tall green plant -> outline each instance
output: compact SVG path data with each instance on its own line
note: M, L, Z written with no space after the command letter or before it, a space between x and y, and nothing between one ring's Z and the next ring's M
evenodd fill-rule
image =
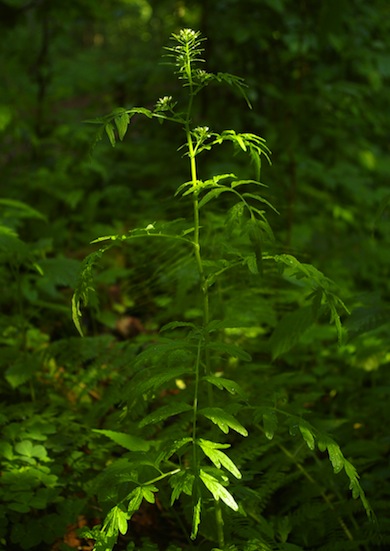
M192 319L173 320L161 328L160 336L142 349L133 363L131 380L119 390L124 405L121 430L96 430L103 436L111 439L127 451L123 456L110 464L97 480L97 492L105 512L104 523L86 534L96 540L95 551L111 551L119 535L127 533L129 521L144 502L155 503L157 491L161 500L175 513L175 501L180 500L184 513L180 520L185 536L195 541L204 524L203 535L222 549L227 549L229 531L223 521L230 511L243 513L242 505L234 493L240 494L239 482L243 476L240 460L233 460L237 438L249 436L242 420L243 416L260 437L272 440L280 419L287 418L290 434L300 434L310 450L327 451L335 473L345 470L354 497L360 497L368 514L370 510L353 465L345 458L336 442L303 419L300 411L289 411L278 399L256 403L250 393L250 385L241 385L232 377L227 376L229 363L244 369L241 364L253 361L247 351L228 336L227 328L240 326L224 310L224 298L235 293L239 297L246 279L237 280L235 274L247 273L258 290L262 288L267 274L277 267L287 280L297 282L309 291L311 308L302 308L294 318L283 320L274 334L271 344L274 358L288 350L311 323L328 312L341 340L340 313L348 310L333 291L332 282L310 264L302 263L292 255L272 253L273 234L266 212L276 210L263 193L265 186L259 181L262 158L269 160L270 153L264 139L252 133L237 133L233 130L213 131L206 126L196 126L194 104L199 91L213 83L227 84L238 90L249 104L242 79L227 73L209 73L201 68L204 37L190 29L184 29L172 36L173 46L166 48L188 97L184 106L169 96L160 98L153 109L141 107L121 108L94 122L100 125L98 137L106 133L113 147L124 138L133 117L139 115L176 124L184 132L185 142L181 149L189 163L190 179L177 189L175 196L192 201L192 219L160 223L154 222L123 235L110 235L94 240L100 247L85 259L79 282L73 297L73 317L77 328L82 335L82 308L89 305L94 294L94 270L104 253L115 247L139 241L173 242L189 260L189 268L182 278L190 272L195 285L186 286L193 292L195 313ZM229 141L238 152L248 155L254 167L255 179L241 179L233 173L218 174L206 179L200 179L200 156ZM259 529L257 543L249 542L245 548L271 549ZM212 219L211 204L222 206L214 209L216 218ZM191 527L188 535L185 528L187 520Z

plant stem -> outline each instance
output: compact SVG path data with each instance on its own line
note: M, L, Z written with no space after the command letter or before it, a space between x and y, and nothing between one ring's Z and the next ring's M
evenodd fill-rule
M179 472L180 472L180 468L177 468L173 470L166 473L164 473L159 476L148 481L143 484L145 485L150 485L155 483L165 478L173 475Z
M225 544L224 536L224 532L223 528L224 524L221 505L219 501L215 501L215 514L217 530L218 545L220 549L223 549Z
M189 121L188 119L185 127L187 139L188 149L190 159L191 181L195 190L193 196L194 230L194 238L193 242L195 258L200 278L200 286L203 298L203 324L205 344L205 371L206 375L209 375L211 370L210 367L209 353L207 345L207 333L206 329L209 323L209 301L208 286L203 267L200 242L200 217L198 193L196 189L198 186L196 159L196 155L189 126ZM209 394L209 399L212 399L212 395Z
M202 342L200 338L198 345L197 355L195 369L195 386L193 406L193 421L192 434L193 456L194 472L195 470L197 475L199 470L198 453L198 449L196 440L197 436L197 423L198 403L199 385L200 371L201 349Z
M185 127L190 160L191 176L192 183L195 190L193 197L194 227L194 252L200 279L200 286L203 297L203 338L199 340L198 352L196 366L196 379L195 386L193 426L193 454L194 466L198 465L196 438L196 430L199 384L199 375L201 354L202 339L204 345L205 357L204 367L206 376L211 373L210 357L208 345L208 333L207 329L209 322L209 298L207 281L204 274L200 242L200 219L198 193L196 189L198 185L196 159L196 155L189 126L189 114ZM219 501L215 500L214 503L218 544L221 549L224 547L224 538L222 509ZM212 387L208 385L208 402L211 407L214 401ZM192 101L188 106L191 107Z

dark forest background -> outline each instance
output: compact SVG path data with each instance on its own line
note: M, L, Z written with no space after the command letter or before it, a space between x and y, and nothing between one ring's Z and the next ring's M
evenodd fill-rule
M164 324L181 314L191 320L189 288L179 288L174 296L168 282L173 277L170 250L145 252L147 244L109 255L96 277L101 307L86 314L86 339L79 338L71 319L71 298L83 258L94 248L89 243L97 237L188 215L184 204L172 198L178 186L189 179L187 163L177 151L184 141L175 126L134 119L125 139L113 149L106 138L94 146L96 127L85 122L120 107L144 106L151 110L160 96L181 94L179 85L160 56L172 33L189 26L208 38L204 45L207 71L232 73L244 77L252 110L233 89L209 86L196 104L198 121L218 132L226 128L262 135L272 152L272 166L263 165L261 179L280 215L270 214L278 248L314 265L334 281L352 315L343 317L344 337L341 346L326 321L299 333L294 327L274 355L275 384L321 420L356 466L378 521L370 524L356 502L349 503L347 482L330 482L327 491L347 515L354 538L345 540L339 521L321 521L321 510L309 523L296 518L283 532L282 521L313 498L290 473L286 456L275 460L287 480L271 484L261 513L278 527L268 549L385 549L390 540L389 511L390 275L390 3L386 0L193 0L4 0L0 2L0 332L1 406L0 549L87 549L88 542L76 535L76 528L101 522L101 513L94 499L93 481L117 450L90 429L112 427L109 394L112 381L122 377L122 347L137 348ZM260 345L247 331L235 337L265 362L272 360L272 333L282 317L303 304L296 293L273 280L266 290L267 308L252 322ZM187 548L159 510L146 508L133 523L134 542L125 539L117 549ZM244 170L243 160L222 150L204 160L204 175ZM252 309L244 285L235 310ZM321 470L316 475L322 480L335 476ZM269 463L257 467L264 473L272 468Z

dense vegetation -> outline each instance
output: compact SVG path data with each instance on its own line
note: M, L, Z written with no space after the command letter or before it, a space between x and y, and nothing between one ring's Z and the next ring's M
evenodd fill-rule
M389 416L390 238L389 146L390 8L386 0L325 2L282 0L116 0L92 1L7 0L0 2L2 93L0 100L1 173L0 214L0 277L2 285L0 324L1 407L0 472L0 550L67 550L74 549L119 550L383 550L389 545Z

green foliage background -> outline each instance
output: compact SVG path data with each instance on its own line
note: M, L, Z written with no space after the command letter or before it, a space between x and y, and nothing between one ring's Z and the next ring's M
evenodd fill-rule
M82 515L91 525L103 515L95 501L96 481L120 448L92 429L111 430L119 424L118 389L131 375L129 365L162 325L181 316L191 321L196 315L192 303L193 275L180 247L134 246L129 253L114 249L102 262L97 278L100 302L87 313L87 338L79 340L70 319L70 301L82 260L93 248L87 244L96 237L188 215L184 203L171 199L177 187L188 179L187 164L176 151L183 141L174 128L132 120L132 131L113 151L105 141L94 145L95 128L82 122L119 107L152 106L158 96L181 94L159 56L171 33L185 26L201 30L208 39L205 45L208 70L233 72L246 80L252 111L233 90L210 86L196 106L198 120L218 132L228 127L266 137L274 165L262 167L262 181L269 186L269 198L281 215L271 214L278 249L310 262L338 284L339 294L353 314L345 316L343 344L338 348L333 329L322 323L310 325L300 282L270 274L264 291L254 299L250 281L228 281L242 287L239 295L226 300L229 317L238 319L243 328L228 331L229 344L242 345L256 359L242 378L254 387L310 415L323 430L330 431L360 472L361 481L378 521L369 525L356 501L346 501L349 483L331 476L331 469L291 434L237 444L234 459L248 466L247 490L257 493L250 505L232 537L238 550L245 540L256 539L255 523L271 549L385 549L390 537L387 513L389 497L389 412L390 231L389 148L390 7L388 2L289 0L113 0L93 1L5 0L0 2L2 89L0 99L0 279L3 291L0 298L1 435L0 546L6 550L72 548L63 538ZM153 526L157 536L135 525L135 540L122 542L122 547L153 549L153 542L186 548L169 523L164 533L161 517ZM205 161L202 178L232 170L248 176L243 158L222 148ZM273 435L277 423L267 411L258 411L266 435ZM220 231L221 202L210 225L210 235ZM353 531L353 540L347 540L340 519ZM118 328L119 319L133 324L127 333ZM324 506L323 493L335 509Z

